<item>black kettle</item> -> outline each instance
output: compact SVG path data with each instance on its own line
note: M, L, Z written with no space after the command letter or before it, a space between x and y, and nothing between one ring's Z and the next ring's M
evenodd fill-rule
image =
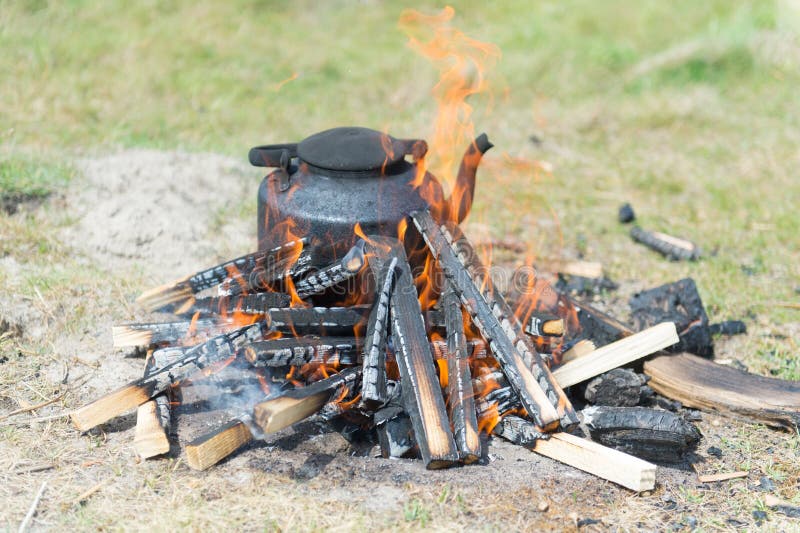
M339 127L315 134L298 143L258 146L249 151L249 161L253 166L277 168L264 178L258 192L258 227L259 249L266 249L281 245L288 239L285 222L291 221L291 237L308 236L311 242L332 246L339 252L346 251L355 240L354 229L357 222L365 234L397 235L398 225L411 211L428 208L440 220L448 219L459 223L469 212L474 194L476 170L484 153L493 146L484 133L478 136L467 149L460 166L455 187L459 194L446 200L440 182L430 172L421 172L421 162L429 148L424 140L403 140L375 130L361 127Z

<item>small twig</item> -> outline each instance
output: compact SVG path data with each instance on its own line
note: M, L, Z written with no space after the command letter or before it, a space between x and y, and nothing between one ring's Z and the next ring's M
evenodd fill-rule
M76 388L84 384L88 379L88 374L86 379L63 391L58 395L52 398L37 404L21 408L6 414L0 417L0 422L16 415L37 410L41 408L56 402L63 398L64 396ZM27 383L23 382L28 386Z
M10 426L23 425L39 422L52 420L60 418L68 417L72 415L73 411L68 411L62 413L46 416L30 418L23 420L14 420L0 423L0 427Z
M34 290L38 298L42 304L46 313L54 322L58 320L56 318L51 310L49 305L44 299L41 293L38 288L39 287L34 287Z
M33 464L28 466L20 467L14 470L14 474L18 474L35 473L50 470L56 467L51 463L39 463L37 464Z
M67 509L76 505L80 504L97 492L113 478L108 478L101 481L89 489L82 493L77 497L71 501L63 505L62 508Z
M29 523L33 517L35 513L42 496L47 484L46 480L42 482L42 483L26 515L20 525L18 531L19 533L23 533L28 527Z

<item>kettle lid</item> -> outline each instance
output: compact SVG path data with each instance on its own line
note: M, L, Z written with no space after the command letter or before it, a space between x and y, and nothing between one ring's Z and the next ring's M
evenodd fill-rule
M367 128L359 127L338 127L315 134L301 141L297 147L297 155L303 161L317 168L335 171L355 172L380 170L403 160L406 155L413 154L416 159L422 157L427 150L425 141L396 139L385 133Z

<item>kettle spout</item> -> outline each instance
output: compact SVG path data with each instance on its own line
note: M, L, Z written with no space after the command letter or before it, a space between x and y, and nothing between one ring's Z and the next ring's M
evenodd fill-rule
M459 223L465 219L471 208L473 200L476 180L476 171L484 153L493 147L486 134L482 132L469 146L464 155L460 165L455 186L447 203L447 219Z

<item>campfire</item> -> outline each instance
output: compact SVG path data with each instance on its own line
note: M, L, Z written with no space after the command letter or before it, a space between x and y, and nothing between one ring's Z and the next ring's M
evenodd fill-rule
M678 342L675 326L669 321L574 359L581 310L537 275L516 276L510 293L504 295L496 286L480 256L458 225L470 212L479 162L491 145L486 135L479 135L466 149L452 194L446 199L440 184L425 168L426 142L421 140L402 140L367 128L337 128L313 135L299 143L256 147L249 152L252 165L272 168L259 189L259 250L142 293L137 302L150 311L173 313L172 321L121 325L114 328L114 346L144 348L148 353L145 376L73 412L73 423L83 432L127 411L138 409L135 445L142 458L170 451L170 431L185 416L205 410L225 413L226 419L183 446L189 466L207 469L247 443L311 417L343 421L363 439L377 441L383 458L418 457L427 469L479 462L487 457L487 435L496 434L639 491L653 486L655 466L571 434L580 421L564 389Z

